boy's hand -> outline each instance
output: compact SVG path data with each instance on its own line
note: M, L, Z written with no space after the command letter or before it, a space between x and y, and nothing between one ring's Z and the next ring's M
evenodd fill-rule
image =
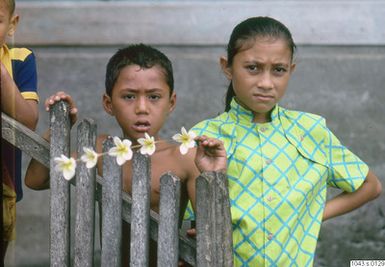
M77 109L74 101L72 97L68 94L62 91L60 91L53 95L52 95L46 99L45 103L45 107L46 111L49 111L52 105L61 100L65 101L69 104L70 112L69 111L71 126L74 125L77 120L77 114L78 110Z
M197 143L197 150L195 158L195 163L200 172L214 171L226 173L227 167L227 160L226 151L224 147L223 142L217 139L211 138L204 136L199 136L194 139Z

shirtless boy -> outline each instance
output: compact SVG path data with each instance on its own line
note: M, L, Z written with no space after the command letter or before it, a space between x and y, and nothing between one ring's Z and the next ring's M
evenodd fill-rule
M202 136L196 138L199 144L196 149L190 149L186 155L181 154L178 145L161 139L158 134L170 113L174 110L176 102L176 95L173 89L173 75L171 62L163 53L149 46L140 44L132 45L118 51L110 60L107 66L106 77L106 92L103 96L103 105L106 112L115 118L122 130L123 138L131 140L133 145L137 145L137 139L143 137L145 132L156 139L156 151L151 157L151 209L157 212L159 203L160 176L164 173L170 171L181 179L181 215L189 199L195 204L195 178L203 171L226 171L226 154L223 145L220 141ZM27 169L25 182L28 187L36 190L47 189L49 185L49 170L37 161L32 159ZM77 108L71 96L63 92L59 92L46 100L45 104L47 111L56 101L63 100L68 102L71 109L70 114L72 123L76 122ZM123 179L123 189L131 194L131 161L127 161L122 167ZM129 246L129 238L123 238L123 250L122 265L127 266L127 253ZM100 135L97 139L97 153L102 152L102 144L108 135ZM128 225L123 226L123 237L129 233ZM98 174L102 176L102 165L100 159L98 165ZM49 130L42 136L49 141Z

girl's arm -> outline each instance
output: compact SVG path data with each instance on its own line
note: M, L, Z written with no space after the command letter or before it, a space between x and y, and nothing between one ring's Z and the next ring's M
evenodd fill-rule
M195 211L195 195L196 179L200 173L207 172L221 172L226 174L227 168L227 158L226 151L224 147L223 142L217 139L211 138L204 136L199 136L194 139L197 143L197 147L195 153L191 153L190 161L193 162L192 167L193 171L190 171L189 177L187 182L187 186L188 194L190 200L193 208Z
M42 164L36 160L32 158L30 162L26 171L25 180L25 184L30 188L36 190L41 190L48 189L50 184L49 169ZM45 106L47 111L49 111L51 106L58 101L63 100L69 103L70 109L70 116L71 126L76 122L77 118L77 109L75 104L71 96L63 92L57 92L57 93L48 98L45 102ZM43 134L43 138L49 142L50 142L50 131L49 129Z
M368 174L364 182L359 189L354 192L350 193L344 192L340 194L328 201L327 201L323 215L323 221L349 212L378 197L382 191L382 187L381 183L377 177L373 172L369 170Z

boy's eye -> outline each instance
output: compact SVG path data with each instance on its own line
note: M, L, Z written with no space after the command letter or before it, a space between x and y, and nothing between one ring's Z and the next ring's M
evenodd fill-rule
M128 100L136 99L135 98L135 96L130 94L131 95L123 95L123 99Z
M256 65L249 65L245 67L248 68L246 69L252 72L254 72L258 71L258 66Z

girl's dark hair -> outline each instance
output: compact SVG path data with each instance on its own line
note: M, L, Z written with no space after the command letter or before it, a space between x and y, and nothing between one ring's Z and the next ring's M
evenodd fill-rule
M292 36L290 32L286 26L280 22L272 18L268 17L252 17L245 20L240 23L233 29L227 48L227 54L228 66L232 65L234 56L238 53L245 43L251 40L260 37L266 37L277 38L285 40L287 44L291 51L292 59L296 49L296 46L293 40ZM232 82L230 82L227 92L226 96L225 105L225 111L230 111L230 104L232 100L235 95L233 87Z
M151 68L156 65L162 69L164 73L166 82L170 89L170 97L174 89L174 82L172 64L170 60L163 53L156 49L150 46L142 44L134 44L125 48L118 50L110 59L107 65L106 72L105 82L106 94L112 97L112 91L115 84L119 75L121 70L125 67L131 65L137 65L141 67L146 69Z

